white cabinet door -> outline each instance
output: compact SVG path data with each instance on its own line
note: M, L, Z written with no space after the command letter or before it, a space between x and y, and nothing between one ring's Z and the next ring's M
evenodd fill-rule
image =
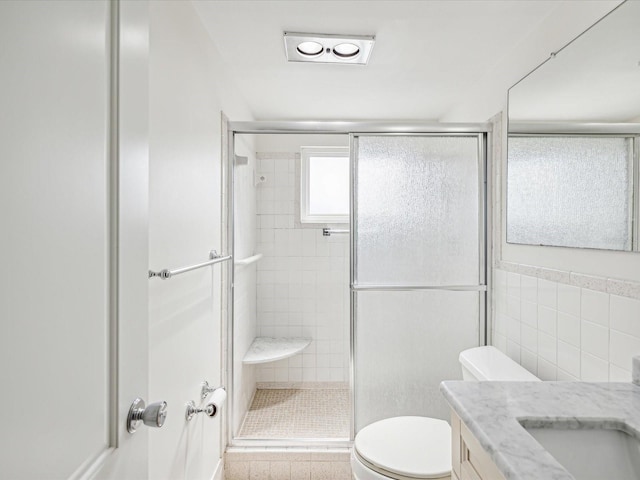
M146 59L147 37L146 2L126 2L121 6L108 0L78 1L0 1L0 221L0 411L0 479L60 479L96 476L113 479L141 479L147 476L147 433L127 434L124 423L129 405L137 395L144 397L147 391L147 226ZM117 71L120 79L119 97L112 81ZM116 109L127 95L137 100ZM120 43L119 55L112 55L112 47ZM121 32L121 42L114 42L117 31Z

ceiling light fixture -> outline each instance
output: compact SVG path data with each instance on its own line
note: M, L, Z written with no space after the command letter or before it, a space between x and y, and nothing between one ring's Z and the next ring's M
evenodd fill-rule
M319 55L323 53L324 49L323 45L317 42L313 41L306 41L299 44L296 48L298 53L306 57L314 57Z
M325 34L312 34L284 32L284 39L286 59L290 62L340 63L345 64L367 64L371 54L375 40L374 36L351 35L353 36Z
M344 58L350 58L358 55L360 50L358 46L352 43L343 43L336 45L333 49L333 53L339 57Z

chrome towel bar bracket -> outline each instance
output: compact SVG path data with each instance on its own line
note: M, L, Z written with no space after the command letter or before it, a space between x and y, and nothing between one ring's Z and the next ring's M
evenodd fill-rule
M220 255L214 250L212 250L209 256L210 260L197 264L172 270L164 269L158 272L149 270L149 278L153 278L156 277L165 280L177 275L190 271L232 259L231 255L226 256Z
M207 382L206 380L202 382L201 387L201 400L205 400L209 394L220 388L224 389L223 385L218 387L213 387L209 385L208 380Z
M349 230L345 229L339 229L323 228L322 230L323 236L330 236L333 234L349 234L350 232Z

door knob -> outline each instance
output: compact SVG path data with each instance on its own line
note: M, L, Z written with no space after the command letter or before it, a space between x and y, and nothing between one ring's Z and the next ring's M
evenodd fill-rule
M165 421L167 413L167 403L164 401L153 403L145 407L145 402L140 398L136 398L130 408L127 418L127 432L134 434L141 420L147 426L158 428L162 427Z

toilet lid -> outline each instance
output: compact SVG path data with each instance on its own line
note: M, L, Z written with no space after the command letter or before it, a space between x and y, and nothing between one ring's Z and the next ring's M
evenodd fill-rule
M451 428L446 421L426 417L408 416L385 419L366 426L356 435L354 447L359 457L383 475L425 479L439 478L451 474Z

